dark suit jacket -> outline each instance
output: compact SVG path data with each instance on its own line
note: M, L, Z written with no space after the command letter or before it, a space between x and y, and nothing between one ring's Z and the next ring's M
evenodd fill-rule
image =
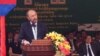
M13 42L15 41L14 40L10 43L11 49L12 47L12 52L16 54L21 54L22 52L19 41L18 43Z
M75 48L75 51L77 51L77 44L76 39L73 39L73 43ZM72 45L70 39L69 38L67 39L69 43L71 46L72 48Z
M98 45L96 47L97 51L97 55L100 56L100 41L99 40L95 40L95 44Z
M79 47L78 54L79 52L79 56L82 56L87 55L86 43L81 43ZM96 54L96 45L93 43L91 43L92 50L95 56L99 56Z
M32 30L32 24L31 26L30 22L26 22L22 24L21 27L20 31L19 40L21 43L22 39L24 39L30 42L30 44L33 38L34 40L34 36ZM37 36L38 39L43 39L43 38L47 32L47 28L43 23L39 22L37 24L37 32L38 30L37 34L38 38Z

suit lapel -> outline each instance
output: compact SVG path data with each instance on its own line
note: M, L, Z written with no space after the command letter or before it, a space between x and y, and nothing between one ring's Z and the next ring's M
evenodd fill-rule
M29 26L27 28L29 29L27 30L31 37L34 38L33 32L32 31L32 27L30 23L29 21L27 26Z
M95 46L93 42L91 45L91 47L92 51L95 56Z
M85 53L86 56L87 54L87 47L85 42L84 44L84 49L83 49Z
M37 39L40 39L39 36L41 29L40 23L38 21L37 26Z

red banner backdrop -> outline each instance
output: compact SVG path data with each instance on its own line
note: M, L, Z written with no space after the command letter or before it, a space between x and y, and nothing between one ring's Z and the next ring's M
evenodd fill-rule
M0 4L16 4L16 0L0 0Z
M16 4L16 0L0 0L0 56L6 56L6 42L5 44L6 40L5 42L6 38L6 34L4 33L6 33L5 26L5 19L6 21L5 17L9 12L10 11L14 8Z
M0 16L0 44L1 48L0 49L1 50L0 53L1 51L0 56L6 56L6 50L5 39L6 35L5 37L5 16Z

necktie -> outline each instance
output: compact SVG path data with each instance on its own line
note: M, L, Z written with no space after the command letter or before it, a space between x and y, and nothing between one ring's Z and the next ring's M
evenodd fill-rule
M89 56L93 56L92 55L89 45L88 46L88 50Z
M32 23L32 26L35 27L36 27L35 23Z

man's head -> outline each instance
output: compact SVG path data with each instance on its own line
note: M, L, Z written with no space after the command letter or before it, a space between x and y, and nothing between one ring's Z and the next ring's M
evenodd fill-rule
M81 33L81 37L85 38L87 36L87 32L84 30L82 30Z
M69 38L72 39L74 39L74 35L73 32L70 32L69 34Z
M92 42L92 38L89 34L85 39L86 43L88 43L88 44Z
M27 11L26 16L27 14L27 19L32 22L35 23L36 23L38 19L37 12L35 10L31 9Z
M100 40L100 32L96 32L96 35L95 36L97 40Z
M19 34L20 33L15 33L14 36L14 40L18 40Z

